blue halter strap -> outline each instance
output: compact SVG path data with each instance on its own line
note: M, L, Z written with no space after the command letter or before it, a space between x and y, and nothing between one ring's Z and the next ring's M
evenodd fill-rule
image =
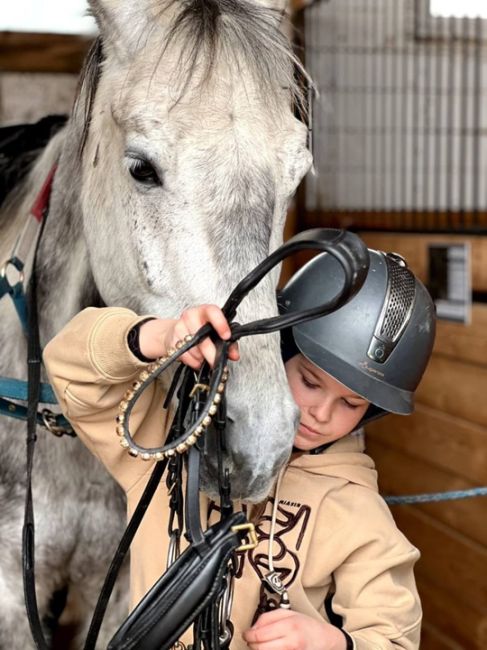
M27 301L24 285L24 274L25 262L37 244L43 221L47 213L52 184L56 169L54 165L45 181L31 209L28 220L14 247L11 256L0 269L0 300L7 294L11 298L23 330L27 336L28 322L28 314ZM27 381L0 376L0 414L22 420L27 420L27 407L15 401L28 402ZM37 415L38 423L45 427L55 435L75 435L71 426L64 416L53 414L49 409L45 409ZM58 404L51 386L47 384L41 384L40 402L44 404Z

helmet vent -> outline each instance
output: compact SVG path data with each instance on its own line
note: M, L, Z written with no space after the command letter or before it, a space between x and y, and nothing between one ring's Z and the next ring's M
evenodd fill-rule
M394 341L398 337L409 318L415 294L415 279L413 274L406 268L400 265L386 256L385 259L388 267L390 287L389 288L389 298L380 333L381 337Z

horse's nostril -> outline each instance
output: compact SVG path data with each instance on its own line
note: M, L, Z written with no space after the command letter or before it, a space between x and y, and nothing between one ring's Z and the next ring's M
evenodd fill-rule
M230 424L235 424L235 420L230 416L227 415L227 423Z

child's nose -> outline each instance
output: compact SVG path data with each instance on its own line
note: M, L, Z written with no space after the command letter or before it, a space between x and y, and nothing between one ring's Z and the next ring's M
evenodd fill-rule
M332 412L332 401L328 399L320 400L320 401L310 409L311 415L315 418L317 422L323 423L327 423L331 420Z

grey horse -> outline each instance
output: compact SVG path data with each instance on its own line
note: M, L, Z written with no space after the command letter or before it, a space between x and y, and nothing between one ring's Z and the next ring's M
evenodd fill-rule
M138 312L174 317L190 305L209 302L222 304L234 285L282 241L287 204L312 161L306 146L307 127L295 117L293 107L302 97L293 72L298 64L280 28L281 13L269 3L256 0L139 0L90 0L100 31L86 62L72 115L66 126L39 155L25 182L11 194L0 216L0 260L6 258L52 165L57 164L47 222L39 249L37 266L41 343L48 341L73 315L88 305L123 305ZM108 563L125 523L125 504L120 490L93 456L75 439L56 439L44 429L39 429L34 474L36 525L37 594L41 616L47 616L54 592L67 588L69 610L82 638ZM235 496L255 501L265 496L291 449L297 412L288 390L276 336L242 342L242 361L231 373L228 392L228 459ZM20 546L25 486L24 463L24 425L3 419L0 426L0 602L0 649L27 650L33 647L23 603ZM0 301L0 374L25 379L26 344L10 301ZM276 272L245 300L237 314L240 322L276 314ZM126 612L126 586L120 584L98 645L102 648ZM207 490L212 493L211 467L202 468Z

